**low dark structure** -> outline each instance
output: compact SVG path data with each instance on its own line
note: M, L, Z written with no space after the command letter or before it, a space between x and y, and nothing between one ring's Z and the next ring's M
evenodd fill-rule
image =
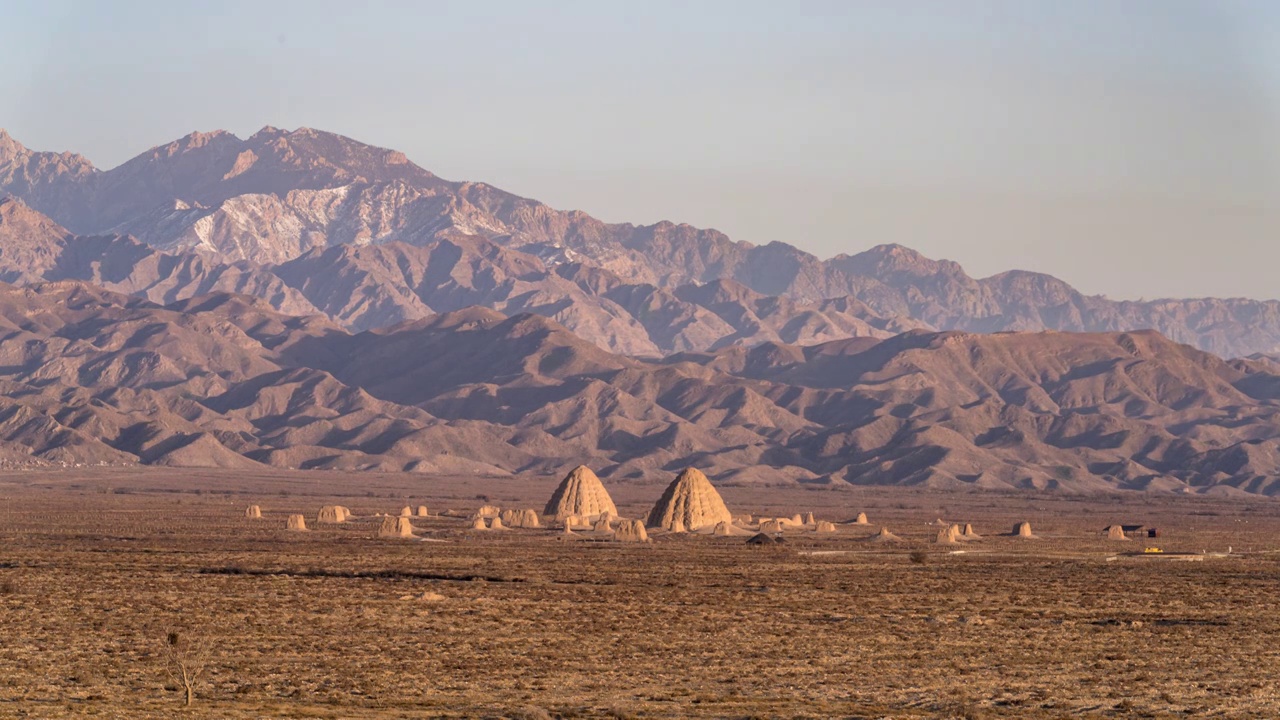
M1137 535L1139 536L1147 534L1149 530L1145 525L1139 524L1119 524L1120 527L1126 535ZM1106 533L1110 530L1111 526L1109 526L1102 529L1102 532Z

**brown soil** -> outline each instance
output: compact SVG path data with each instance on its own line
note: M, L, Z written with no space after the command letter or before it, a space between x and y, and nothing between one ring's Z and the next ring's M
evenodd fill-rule
M1280 713L1280 658L1272 647L1280 622L1267 599L1280 593L1280 502L1128 495L1090 499L1054 495L724 488L725 502L742 511L776 518L808 505L840 518L864 508L903 539L893 546L860 543L873 529L839 524L835 532L789 529L785 545L754 547L740 537L662 534L645 545L563 536L559 528L472 534L466 517L483 504L535 507L549 497L555 481L369 474L357 487L342 473L135 470L0 475L0 614L7 637L0 647L0 716L168 718L181 711L181 694L165 676L162 645L170 630L209 649L191 717L894 717L1271 717ZM376 539L377 513L394 513L412 498L443 511L414 525L428 542ZM283 519L328 503L351 507L353 520L288 533ZM623 517L637 517L663 492L661 484L610 487ZM936 516L972 523L985 539L956 548L934 545ZM1131 542L1124 557L1096 529L1120 522L1159 527L1162 537ZM1028 543L999 534L1020 520L1030 520L1042 542ZM261 505L266 522L243 517L249 504ZM1160 546L1169 557L1140 554L1145 545ZM1173 562L1177 552L1189 552L1203 562Z

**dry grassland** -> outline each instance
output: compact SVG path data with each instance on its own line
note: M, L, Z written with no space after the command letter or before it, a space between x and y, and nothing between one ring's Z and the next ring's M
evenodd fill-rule
M483 504L541 508L558 479L490 480L315 473L267 474L148 470L129 472L0 476L0 717L416 718L421 717L848 717L853 718L1280 717L1280 614L1280 503L1134 495L1090 501L1058 496L721 488L734 513L813 513L840 522L866 510L871 526L840 525L835 534L792 533L785 547L748 547L742 539L659 535L647 546L564 538L556 529L472 532L465 517L413 519L420 535L443 542L377 539L374 512L398 512L403 505L471 511ZM193 708L183 711L181 691L164 671L164 638L172 631L209 649ZM641 517L662 486L610 486L622 516ZM986 539L957 547L934 545L935 518L972 523ZM1158 525L1160 540L1107 541L1101 529L1115 522ZM1168 552L1234 551L1190 561L1119 556L1155 543ZM350 507L357 519L340 525L316 524L314 515L326 503ZM861 541L884 524L904 539L900 545L875 545ZM1040 541L998 537L1020 520L1030 520ZM284 530L290 512L307 515L308 533ZM261 504L264 520L242 517L249 504Z

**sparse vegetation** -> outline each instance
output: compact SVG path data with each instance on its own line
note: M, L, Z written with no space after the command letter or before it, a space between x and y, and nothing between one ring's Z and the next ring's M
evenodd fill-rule
M166 672L170 680L177 684L183 693L185 706L191 706L195 698L195 689L205 671L209 653L209 645L207 640L171 629L165 636L162 643L162 655Z
M53 719L95 716L167 719L186 702L187 687L167 651L200 639L205 669L191 678L192 716L225 718L626 717L825 717L1101 719L1123 710L1137 717L1184 717L1213 711L1224 717L1274 717L1280 706L1268 689L1280 667L1268 644L1280 631L1280 618L1257 599L1280 592L1273 553L1244 554L1192 563L1105 558L1117 552L1099 531L1104 523L1132 519L1161 527L1166 551L1280 546L1280 503L1255 503L1256 513L1226 500L1132 497L999 496L865 489L814 510L817 518L850 519L865 508L875 525L840 525L835 533L790 531L788 543L762 553L742 538L659 534L647 545L562 540L554 528L476 534L467 530L467 512L489 503L504 509L542 504L559 479L465 479L383 474L369 477L375 498L352 501L346 473L283 474L295 498L265 503L263 521L243 517L244 507L277 491L274 477L210 471L130 471L132 495L108 497L110 513L85 503L85 492L15 491L0 570L0 617L8 636L0 655L0 712ZM813 495L802 489L728 487L720 490L731 511L781 518L809 510ZM413 519L421 535L445 542L377 541L374 512L398 512L406 494L447 514ZM944 496L948 521L972 522L984 537L943 561L931 523ZM289 534L283 518L333 504L353 505L354 520ZM662 487L608 483L621 517L647 512ZM202 497L164 491L196 482L239 490L232 499L212 490ZM1042 539L1031 543L1003 535L1026 518ZM884 523L901 538L891 543L863 542ZM930 558L924 567L908 564L917 552ZM4 595L6 580L21 587Z

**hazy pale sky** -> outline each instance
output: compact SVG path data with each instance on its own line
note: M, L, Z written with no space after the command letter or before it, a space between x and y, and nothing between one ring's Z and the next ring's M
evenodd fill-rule
M750 243L785 241L825 257L895 241L962 264L976 277L1016 268L1050 272L1089 292L1120 298L1199 295L1279 297L1280 231L1280 3L1263 0L1045 0L721 1L213 2L73 2L6 0L0 9L0 125L32 149L77 151L104 169L194 130L227 129L245 137L263 125L322 128L406 152L413 161L450 180L481 180L564 209L581 209L604 220L646 223L664 219L716 228Z

